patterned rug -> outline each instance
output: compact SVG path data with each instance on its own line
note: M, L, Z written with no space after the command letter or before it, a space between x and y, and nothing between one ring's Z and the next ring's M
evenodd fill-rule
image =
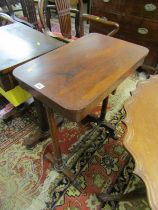
M59 138L64 161L77 176L77 180L75 184L70 184L69 180L62 174L57 173L52 167L49 161L45 160L45 154L53 150L50 138L40 143L30 151L23 146L23 140L38 128L37 117L33 106L29 111L22 116L7 122L1 121L0 124L0 188L0 210L48 210L52 209L61 210L99 210L97 209L111 210L115 209L122 210L149 210L146 199L132 202L120 202L119 204L115 202L110 202L104 203L97 198L97 195L102 192L110 194L116 194L125 190L129 191L135 188L136 185L142 184L138 177L133 177L130 179L134 165L133 160L122 146L121 138L117 141L110 138L108 133L104 128L99 127L95 124L85 125L70 122L65 119L58 133ZM110 96L107 118L112 123L117 125L118 134L121 136L123 132L121 121L125 114L122 108L124 103L130 97L130 92L134 90L138 81L145 78L143 75L134 74L124 81L118 88L115 94ZM98 115L100 111L100 105L92 112ZM129 184L127 188L128 181Z

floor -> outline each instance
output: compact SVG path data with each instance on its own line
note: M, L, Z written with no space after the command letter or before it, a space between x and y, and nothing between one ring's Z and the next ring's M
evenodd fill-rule
M83 126L65 120L59 131L60 142L64 160L74 172L78 174L77 178L78 182L77 187L75 184L71 185L66 177L56 172L52 167L49 161L45 160L45 154L53 149L51 145L51 139L49 138L35 146L33 149L29 150L22 144L25 138L31 136L38 127L37 115L33 106L25 114L7 122L0 121L0 140L1 144L0 163L0 210L47 210L54 209L58 210L63 209L88 210L99 209L112 210L117 208L119 210L149 210L146 199L137 201L120 203L117 207L115 202L109 202L104 204L97 198L97 194L101 192L116 194L125 190L134 166L133 162L128 154L121 145L121 138L118 142L110 138L104 129L97 128L95 124ZM137 81L144 78L144 75L139 76L135 73L119 86L115 95L111 95L108 107L108 112L107 119L113 123L118 125L118 132L121 137L123 130L121 126L121 120L125 114L122 108L124 103L130 96L130 92L135 89ZM136 185L140 184L140 180L135 176L129 186L128 190L132 190ZM100 109L100 105L92 112L98 116ZM95 132L92 131L95 126Z

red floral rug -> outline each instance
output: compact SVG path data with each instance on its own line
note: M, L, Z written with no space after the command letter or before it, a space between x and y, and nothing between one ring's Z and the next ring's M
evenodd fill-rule
M38 128L37 121L37 117L33 107L27 113L8 122L0 121L0 141L1 145L0 162L0 210L48 210L52 209L61 210L97 210L102 208L108 210L117 208L115 202L107 203L103 204L102 200L99 200L97 195L102 192L107 193L116 193L124 191L131 175L134 165L129 156L122 146L121 139L118 141L111 139L105 129L94 124L84 126L74 123L68 122L66 119L59 130L59 138L64 161L77 176L76 184L71 185L68 179L62 174L56 172L48 161L44 158L46 153L51 150L53 152L50 138L40 143L30 151L23 146L23 140L34 131ZM129 96L129 92L139 79L134 76L129 79L126 85L122 84L122 88L126 87L128 94L120 95L121 90L118 89L118 93L110 99L108 117L113 124L118 124L119 131L121 132L120 122L125 113L121 108L123 103ZM138 201L137 209L131 202L120 203L121 208L117 207L122 210L125 209L145 210L149 209L145 200ZM95 114L99 114L100 107L97 107L94 111ZM131 190L133 185L129 186Z

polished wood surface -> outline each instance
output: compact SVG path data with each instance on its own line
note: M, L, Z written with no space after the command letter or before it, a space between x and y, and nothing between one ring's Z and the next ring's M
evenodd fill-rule
M118 38L138 44L142 45L150 49L149 55L147 57L145 61L146 65L156 66L158 62L158 38L157 40L158 34L158 0L149 0L151 1L145 0L109 0L103 1L105 0L91 0L91 14L110 20L114 21L119 23L120 29L116 35ZM90 32L96 32L106 34L109 30L109 28L101 27L103 26L92 21L90 28Z
M127 113L127 117L126 118L125 123L127 127L127 132L125 136L123 141L124 145L134 158L136 165L134 173L141 177L145 184L147 189L148 199L151 206L152 210L158 210L158 165L157 163L158 157L158 100L157 89L158 91L158 75L140 83L133 95L125 105L125 109Z
M0 56L1 54L0 63L0 74L4 74L8 73L14 69L17 66L27 61L46 53L59 47L63 44L63 43L51 38L46 36L39 32L30 28L29 27L19 23L14 23L1 27L0 28Z
M57 109L57 110L70 119L78 122L91 112L94 107L111 93L123 80L143 63L145 57L148 53L148 49L143 47L120 40L110 37L98 34L89 34L56 50L51 52L21 66L15 69L13 73L15 77L19 80L22 87L29 91L46 105L51 108Z

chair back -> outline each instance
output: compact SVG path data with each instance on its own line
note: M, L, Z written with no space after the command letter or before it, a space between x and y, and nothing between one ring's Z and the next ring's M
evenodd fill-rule
M15 5L15 4L19 3L20 0L10 0L8 1L4 0L0 0L0 7L4 7L8 5L7 4L11 5Z
M60 27L62 35L67 38L71 38L71 21L70 8L70 4L68 0L55 0L55 4L57 9L57 11L59 18Z
M55 1L55 5L56 5L59 18L60 27L62 35L67 38L71 38L71 19L70 8L70 4L74 6L75 4L79 10L80 12L83 6L83 4L82 0L53 0Z
M34 0L20 0L20 4L21 3L24 16L27 17L28 22L32 23L33 25L37 26L37 20L36 11L34 3Z
M70 42L71 36L71 12L75 13L76 15L75 21L76 37L80 37L84 35L84 26L83 21L95 22L99 24L102 24L103 27L110 27L110 32L106 35L112 36L118 32L119 28L119 24L115 22L107 20L104 19L97 16L82 13L83 4L82 0L77 0L73 0L73 4L76 1L77 1L77 9L74 9L70 8L70 4L69 0L53 0L53 3L55 3L55 5L50 5L48 0L39 0L38 9L41 22L43 29L43 30L46 34L63 40L67 42ZM63 37L58 36L58 37L53 35L51 31L51 10L56 8L59 18L60 27Z
M32 24L36 27L37 27L37 21L36 10L34 4L34 0L0 0L3 2L0 2L0 7L7 7L9 15L10 15L14 18L16 17L15 14L15 12L19 11L19 9L17 10L13 10L12 6L17 4L20 3L22 8L22 10L24 17L26 17L28 22Z
M0 27L5 25L10 24L15 22L10 16L2 12L0 12Z
M39 12L39 14L43 28L43 29L47 29L51 30L51 25L50 21L51 17L51 11L52 9L56 9L59 19L59 21L61 33L65 38L71 39L71 28L72 30L71 23L71 13L72 9L70 8L71 4L70 6L71 1L67 0L52 0L55 5L51 5L48 3L52 2L52 1L44 0L39 0L38 8ZM75 23L76 35L79 36L79 17L75 18ZM76 2L77 3L77 7L80 11L83 5L82 0L75 0L75 1L75 2L73 1L73 5L74 7L74 3ZM73 11L75 11L74 9Z

